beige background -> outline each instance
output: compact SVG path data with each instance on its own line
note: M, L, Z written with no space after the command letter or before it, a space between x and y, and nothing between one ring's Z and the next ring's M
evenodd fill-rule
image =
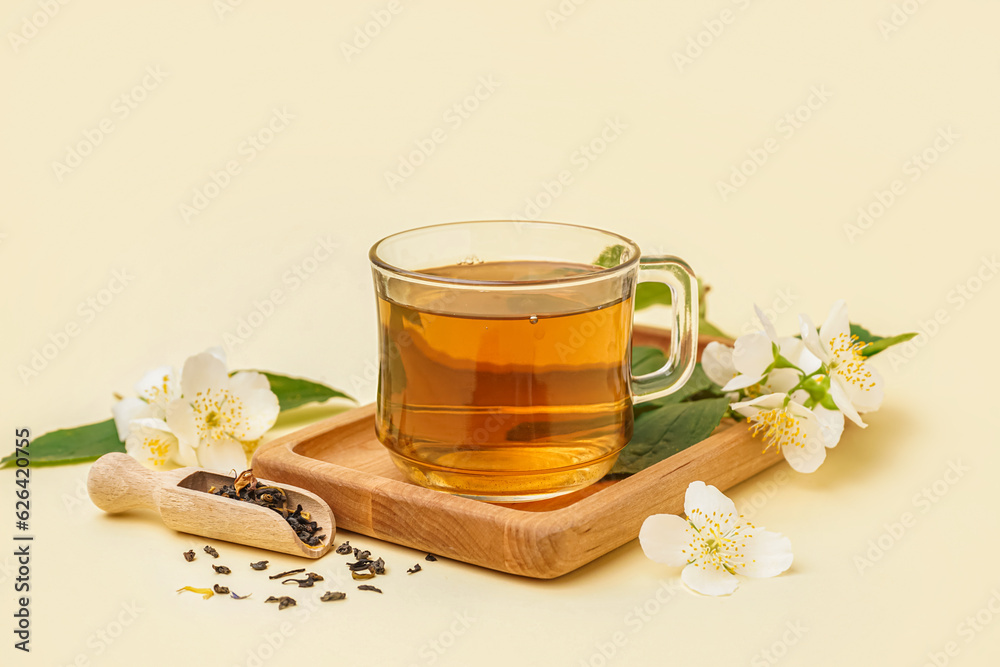
M13 558L0 555L3 664L287 664L308 660L350 665L590 664L764 665L923 664L988 665L1000 658L1000 611L996 485L995 356L988 335L997 329L997 157L1000 153L999 4L985 0L809 3L779 0L676 2L404 2L319 3L198 3L4 2L0 56L0 216L3 319L2 416L6 452L16 425L37 433L107 418L113 392L127 392L144 371L222 342L276 289L284 301L229 352L232 368L264 368L318 379L371 401L375 322L366 251L376 239L398 230L441 221L527 216L601 226L633 237L648 251L681 254L712 286L711 319L735 334L749 324L752 302L776 310L778 329L792 333L800 310L820 321L835 298L847 298L853 319L880 333L927 332L906 354L880 360L888 397L868 430L850 429L818 473L798 476L783 464L731 491L732 497L757 523L790 536L797 560L790 572L773 580L746 580L732 598L709 600L675 588L678 572L647 561L634 541L574 574L552 582L527 581L444 560L409 578L402 571L423 554L359 537L394 568L381 596L355 592L343 603L280 612L259 602L270 593L240 570L229 584L255 601L202 600L172 591L203 580L179 553L205 541L171 533L148 515L106 518L82 497L87 465L37 470L32 479L32 648L30 657L12 649ZM186 221L181 211L232 160L240 170L203 210ZM431 136L445 141L393 190L384 176ZM251 160L245 141L269 125L277 108L293 116ZM18 371L68 326L76 333L31 376ZM13 474L3 470L0 503L4 535L13 534ZM724 198L718 189L749 156L768 160ZM622 128L592 161L580 153L611 121ZM374 13L385 23L358 53L344 53ZM316 565L334 584L351 585L337 556ZM879 195L890 206L851 235L860 206L878 212ZM239 565L261 553L226 545L223 561ZM81 141L87 155L70 171L57 167ZM332 257L314 264L307 260L322 241L337 245ZM544 184L567 170L570 181L548 201ZM465 119L448 110L478 91L481 96Z

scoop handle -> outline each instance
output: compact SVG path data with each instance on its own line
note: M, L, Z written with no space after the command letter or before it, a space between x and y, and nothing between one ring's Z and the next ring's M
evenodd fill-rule
M93 464L88 475L88 493L96 506L108 513L116 513L139 508L158 510L157 496L160 489L174 486L188 473L184 469L158 473L148 470L132 457L122 452L112 452L104 455Z

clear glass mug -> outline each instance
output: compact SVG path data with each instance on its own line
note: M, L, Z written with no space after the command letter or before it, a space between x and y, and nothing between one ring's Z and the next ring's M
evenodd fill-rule
M685 383L696 363L698 295L694 274L686 263L673 256L641 257L638 246L627 238L598 229L549 222L483 221L437 225L398 233L375 243L370 252L378 306L380 362L376 425L377 436L407 479L426 487L491 502L522 502L552 497L582 488L606 475L633 434L633 404L667 395ZM630 365L633 300L637 282L662 281L672 292L673 332L667 365L655 372L632 377Z

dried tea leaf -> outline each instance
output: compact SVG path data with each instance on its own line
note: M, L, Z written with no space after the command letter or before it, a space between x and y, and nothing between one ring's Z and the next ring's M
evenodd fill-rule
M320 599L322 602L342 600L347 598L346 593L334 591L329 591L324 593Z
M204 547L205 553L209 554L214 558L218 558L219 554L216 549L208 545Z
M356 560L369 560L371 554L369 550L359 550L358 548L354 548L353 552Z
M266 603L277 602L279 606L279 610L283 610L290 606L294 606L298 603L292 598L287 596L278 597L271 596L265 601Z
M430 553L428 553L425 558L426 561L434 562L438 560L438 558L434 555Z
M312 587L314 584L314 580L310 577L305 577L307 578L296 580L298 579L288 579L282 582L284 584L294 583L303 588Z
M360 585L357 590L371 591L379 593L383 593L384 592L380 589L371 585Z
M348 568L352 571L359 571L367 569L373 565L373 561L367 560L360 560L353 563L347 563Z
M312 572L307 572L306 576L314 581L324 581L324 577L316 573Z
M353 553L353 549L350 545L349 541L345 541L343 544L339 545L336 549L336 553L344 555Z
M180 593L184 591L189 591L195 593L201 594L203 597L203 599L209 599L215 594L213 590L205 588L198 588L187 586L177 590L177 593Z
M366 571L352 571L352 578L356 580L367 580L375 577L375 573L370 568Z
M305 572L305 568L300 568L273 575L268 578L272 580L283 578L300 573Z
M317 522L312 520L309 512L304 512L301 505L297 505L293 512L289 512L287 494L283 489L260 483L254 475L252 468L234 476L233 482L211 491L215 495L234 500L241 501L267 508L281 515L299 539L305 544L312 547L320 547L326 536Z
M255 570L261 571L267 569L269 561L265 560L254 562L255 563L250 563L250 567Z
M384 575L386 570L384 561L381 557L372 563L372 569L376 575Z
M194 550L190 550L182 554L187 562L191 562L195 560L196 556Z
M217 584L213 586L214 592L221 595L228 595L230 592L230 588Z
M231 573L231 569L226 566L218 566L214 565L212 566L216 573L221 574L227 575Z
M410 574L416 573L422 570L422 568L420 564L419 563L414 565L414 567L407 570L407 573Z

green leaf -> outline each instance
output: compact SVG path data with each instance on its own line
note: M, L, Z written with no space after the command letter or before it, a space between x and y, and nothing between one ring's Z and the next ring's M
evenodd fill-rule
M643 282L636 286L634 305L634 310L641 310L656 305L671 305L672 301L672 297L670 289L666 284L657 282Z
M730 404L724 397L686 402L670 403L636 415L633 438L622 451L610 475L631 475L665 459L707 438L719 424Z
M652 346L634 346L632 349L632 355L631 362L633 375L643 375L657 370L663 367L667 361L666 355L660 348Z
M124 445L118 438L113 419L102 422L73 428L54 431L38 437L30 444L31 466L78 463L94 460L109 452L125 452ZM268 378L271 389L278 397L280 409L284 411L312 402L321 402L334 398L344 398L354 401L350 396L325 385L306 380L261 371ZM15 460L15 453L0 459L0 468L12 466Z
M109 452L125 452L124 444L119 440L113 419L75 428L56 430L38 437L32 441L28 449L31 466L52 465L91 461ZM16 458L15 453L0 459L0 468L13 466Z
M883 337L875 335L860 325L851 323L850 326L850 333L858 338L858 340L867 344L861 351L862 356L871 357L894 345L905 342L915 337L917 333L907 333L889 337Z
M256 371L266 376L270 384L271 391L275 393L279 401L281 411L289 410L302 405L314 402L322 402L334 398L344 398L356 403L356 400L344 393L322 384L303 379L291 377L264 371Z
M702 317L699 322L699 335L706 335L727 338L731 338L730 336Z
M638 311L656 305L671 305L672 299L670 290L665 284L656 282L646 282L637 284L634 302L634 309ZM699 334L721 337L729 337L728 335L706 319L708 287L699 279Z
M594 262L595 265L605 268L610 268L618 266L621 262L621 256L626 247L620 244L607 247L603 250Z

